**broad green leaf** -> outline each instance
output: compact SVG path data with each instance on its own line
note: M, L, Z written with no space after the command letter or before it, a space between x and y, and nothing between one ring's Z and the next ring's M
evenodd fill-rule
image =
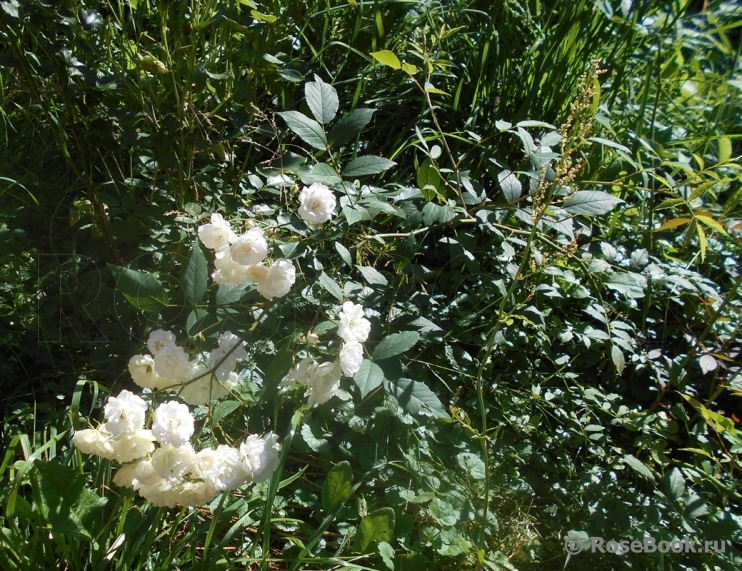
M235 286L231 286L220 284L217 291L216 300L217 305L227 305L238 302L242 297L250 286L252 284L246 283Z
M364 517L359 526L356 535L354 549L357 552L365 553L371 551L372 547L380 542L387 542L391 541L395 524L395 513L393 509L389 507L385 507L371 513Z
M328 513L333 511L347 501L351 497L353 476L351 467L349 461L342 461L335 465L329 472L324 482L322 490L322 502L323 510Z
M393 571L395 567L394 562L395 552L393 547L388 543L383 541L378 544L378 549L383 561L387 568Z
M623 456L624 463L625 461L636 473L645 478L654 484L655 482L655 478L653 474L646 465L637 458L631 454L627 454Z
M695 225L696 232L698 237L700 249L701 259L702 263L705 259L705 255L707 248L707 240L704 229L699 225ZM696 220L700 220L701 217L697 217ZM691 231L692 233L693 228L692 226Z
M384 359L401 354L413 347L419 339L419 333L415 331L404 331L402 332L389 335L383 338L376 347L373 353L374 359L379 360Z
M33 485L36 489L41 503L38 507L42 516L50 525L53 533L90 537L94 521L100 511L107 502L107 498L101 498L94 492L86 488L86 475L56 462L48 462L36 459L33 466Z
M315 76L315 81L305 83L305 95L307 104L316 120L320 123L327 124L333 120L337 112L339 106L339 102L336 90L333 86L324 82L317 76Z
M368 211L362 206L358 204L353 205L343 206L342 209L344 215L349 225L352 225L359 221L370 220L370 216Z
M340 256L347 265L352 268L353 264L351 255L348 249L339 242L335 242L335 246L336 250Z
M449 527L453 526L458 522L460 514L452 505L443 498L439 497L435 497L431 502L429 506L430 515L440 526Z
M731 140L728 136L723 136L718 139L718 145L719 151L718 155L719 163L725 162L731 159L732 153L732 145Z
M269 24L274 24L277 20L277 16L264 14L256 10L251 10L250 12L253 18L258 21L263 21Z
M308 170L303 169L300 173L301 179L304 184L310 185L316 183L321 183L327 186L332 186L341 182L341 179L333 167L325 163L319 163L312 166L312 168Z
M217 425L220 421L240 407L241 403L237 401L229 400L217 403L214 407L212 415L212 424ZM218 383L217 378L212 378L212 383Z
M695 519L708 513L708 506L702 498L696 494L691 494L685 499L684 504L685 507L683 516L687 519Z
M381 173L393 167L397 163L384 158L376 156L363 156L355 159L348 163L343 171L343 176L350 178Z
M406 63L402 63L401 68L402 70L410 75L414 75L418 70L417 66L410 64Z
M384 275L379 272L375 269L369 266L357 266L356 267L360 272L368 283L374 285L381 285L383 286L388 285L388 281Z
M590 216L600 215L611 211L619 204L624 201L605 192L595 191L577 191L574 195L570 196L562 205L564 209L573 214L580 214Z
M382 384L384 377L382 369L372 361L364 358L358 371L354 377L354 382L361 392L361 397L364 398L375 389Z
M352 111L340 119L332 128L328 136L331 145L342 145L356 136L370 121L375 110L367 108L359 108Z
M525 120L523 121L519 121L516 125L517 127L526 128L541 128L556 129L556 127L548 123L542 121L530 120Z
M426 200L430 201L437 196L446 197L446 190L445 183L436 169L432 165L430 159L426 159L417 170L417 184Z
M640 274L629 272L610 272L606 278L605 285L609 288L624 294L629 297L637 299L643 297L646 287L646 278Z
M520 198L522 191L522 185L513 172L509 170L504 170L498 174L498 181L503 192L505 199L509 204Z
M278 113L285 121L288 127L305 142L315 148L322 150L326 149L327 145L327 138L323 128L320 124L301 113L296 111L287 111Z
M595 143L612 148L619 150L627 154L630 154L630 149L625 146L610 140L598 137L592 137L587 140Z
M342 302L344 298L343 294L342 289L336 282L323 271L320 275L318 280L321 286L332 295L337 299Z
M669 220L664 223L659 227L653 230L656 232L674 228L691 222L691 218L687 218L681 217L682 218L677 218Z
M726 231L721 224L710 216L701 215L697 215L696 220L713 229L725 235L728 233Z
M401 64L397 56L392 52L388 50L381 50L376 52L372 52L370 55L376 60L383 65L390 67L394 69L401 69Z
M463 471L475 480L485 480L485 467L484 463L478 455L467 452L462 452L457 455L457 462Z
M329 438L331 435L323 430L317 423L306 423L302 425L301 434L304 441L314 452L325 452L330 449Z
M159 311L168 303L168 297L161 282L151 274L109 264L108 265L116 281L116 291L120 292L133 307L146 311Z
M625 367L625 358L622 351L614 344L611 349L611 355L613 363L619 375L622 374Z
M704 406L701 402L694 398L684 394L680 394L684 399L691 404L706 422L714 431L720 433L727 432L736 437L737 432L732 419L710 410Z
M685 491L685 479L681 471L677 468L674 468L666 474L663 480L664 480L665 494L671 499L675 500L681 498Z
M436 418L450 418L445 408L438 398L424 383L402 378L384 385L390 395L395 397L402 408L411 414L416 414L424 407L428 408Z
M182 280L186 299L190 304L195 305L199 303L203 297L207 288L209 272L206 259L200 247L198 239L193 246L189 257L183 269Z

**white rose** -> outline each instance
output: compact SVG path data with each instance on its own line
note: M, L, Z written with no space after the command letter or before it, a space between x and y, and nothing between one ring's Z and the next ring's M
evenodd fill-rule
M338 335L345 341L349 343L354 341L362 343L367 340L370 332L371 324L364 316L364 310L362 306L348 301L343 304L342 309L339 315L340 321L338 329Z
M336 204L336 200L332 191L327 187L320 183L315 183L308 187L304 187L299 196L300 205L298 212L302 219L310 223L317 224L321 224L326 222L332 218Z
M363 358L363 346L357 342L349 342L344 344L340 352L339 358L342 371L348 377L352 377L359 371Z
M133 432L125 432L118 436L112 438L110 442L112 449L111 455L105 458L115 460L122 464L143 458L154 450L154 443L155 438L150 430L140 429Z
M308 384L318 365L316 361L310 358L303 358L300 362L296 363L292 369L286 374L280 383L281 386L293 386L298 383L303 384Z
M196 454L192 447L188 444L177 447L167 444L158 447L152 455L151 461L154 469L160 477L170 479L181 479L192 470L196 459Z
M155 355L164 348L174 345L176 341L175 335L172 332L159 329L150 333L147 343L147 347L153 355Z
M279 453L278 436L272 432L267 434L263 439L255 435L251 435L241 444L239 453L243 468L249 480L258 483L268 479L279 465Z
M229 489L234 489L246 481L246 476L239 460L238 451L234 448L226 446L221 446L216 449L205 448L196 454L193 471L193 475L202 479L206 484L219 492Z
M294 283L296 278L294 265L290 260L281 258L275 261L268 271L263 281L258 284L257 291L264 297L269 300L275 297L283 297L288 293Z
M238 264L245 266L255 265L263 261L266 257L268 253L268 246L263 234L262 228L252 228L233 242L230 248L231 259Z
M259 284L263 282L267 276L269 271L267 267L263 263L247 266L245 268L245 273L246 281L248 281L255 284Z
M155 363L154 358L150 355L135 355L128 361L128 368L134 382L140 387L153 389L157 388L160 383L160 378L155 369Z
M337 392L339 388L342 371L338 363L323 363L316 368L307 385L305 396L309 397L308 404L323 404L332 398Z
M187 444L194 431L194 419L186 405L173 401L169 401L158 406L154 413L154 421L152 427L152 433L157 441L163 444L170 444L174 446L180 446Z
M113 482L120 487L133 488L133 482L137 466L137 462L133 462L124 465L116 471L113 478Z
M218 346L227 351L231 350L237 346L237 348L231 353L238 361L243 359L245 357L246 353L243 343L239 336L236 335L229 331L225 331L218 336Z
M214 282L218 284L236 286L248 281L247 277L249 273L246 266L237 263L231 258L230 247L226 246L217 251L215 258L215 270L211 275Z
M166 379L182 379L187 377L193 366L189 359L188 355L182 347L176 345L172 345L163 349L156 354L154 358L156 372L162 377Z
M236 240L237 236L232 230L228 222L224 220L221 214L215 213L211 215L211 223L199 227L198 231L199 237L205 246L213 250L217 250L230 244Z
M219 472L214 478L217 489L224 490L233 490L244 484L248 478L247 474L240 459L239 451L231 446L221 445L215 450L219 457Z
M180 488L178 499L178 503L185 506L194 506L208 504L218 496L220 492L206 482L200 481L194 482L183 482Z
M95 455L108 458L112 456L113 450L110 442L111 438L111 434L106 431L103 425L99 425L98 429L88 429L77 431L72 438L73 445L85 454Z
M213 370L217 363L221 362L221 364L214 372L214 376L221 381L226 381L236 366L238 359L234 357L234 353L227 355L229 351L221 347L219 347L210 353L207 364L209 370Z
M106 430L114 436L120 435L125 432L132 432L142 428L144 423L147 406L146 402L138 396L127 390L123 390L117 397L109 397L107 403L104 408L104 416L106 420L105 426Z

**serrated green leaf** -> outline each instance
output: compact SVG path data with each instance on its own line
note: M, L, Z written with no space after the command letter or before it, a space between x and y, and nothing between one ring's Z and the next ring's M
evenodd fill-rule
M614 344L611 349L611 355L613 363L619 375L622 374L625 367L625 358L622 352L619 347Z
M333 86L322 81L319 77L315 76L316 80L305 84L305 95L307 104L316 120L322 124L327 124L333 120L337 112L339 106L339 102L336 90Z
M146 311L159 311L168 303L168 297L161 282L151 274L109 264L108 265L116 281L115 290L123 295L131 305L138 309Z
M351 255L348 249L339 242L335 242L335 246L336 250L340 256L347 265L352 268L353 264Z
M365 553L371 551L372 547L380 542L388 542L392 539L395 522L395 513L393 509L389 507L385 507L371 513L364 517L359 526L356 535L354 549L357 552Z
M343 171L343 176L350 178L380 173L392 168L396 163L382 157L374 156L363 156L355 159L348 163Z
M330 513L345 503L350 497L352 493L352 486L353 476L351 467L349 461L343 461L336 464L329 472L322 487L322 505L325 512Z
M342 302L344 298L343 294L342 289L336 282L323 271L320 275L318 280L321 286L332 295L337 299Z
M387 392L396 398L402 408L411 414L416 414L424 407L430 410L436 418L450 418L445 408L436 395L423 383L403 378L395 381L391 381L385 385Z
M417 184L426 200L430 201L437 196L446 197L446 192L445 183L437 171L432 165L430 159L426 159L417 170Z
M681 471L677 468L674 468L665 475L664 480L665 493L670 499L675 500L681 498L685 491L685 479Z
M217 305L228 305L239 301L251 284L246 283L235 286L231 286L220 284L217 291L216 300Z
M349 225L352 225L360 221L369 220L371 218L367 210L362 206L358 204L353 205L343 206L342 209L344 215Z
M580 214L590 216L602 215L613 210L616 206L624 201L605 192L595 191L577 191L574 195L570 196L562 205L564 209L573 214Z
M301 179L304 184L310 185L316 183L320 183L328 186L332 186L341 182L341 179L333 167L325 163L319 163L312 166L311 169L302 169L300 173Z
M377 61L383 65L390 67L397 70L401 68L401 64L398 58L394 53L389 50L381 50L376 52L372 52L370 55Z
M201 300L206 291L208 282L209 271L206 259L200 247L198 239L196 240L183 270L182 279L186 300L192 305L198 304Z
M384 375L382 369L372 361L364 358L358 371L353 378L354 382L361 392L361 397L365 398L368 394L381 385L384 379Z
M241 406L240 402L232 400L228 400L217 403L214 407L212 415L212 424L216 425L223 419ZM214 378L212 378L212 382L217 383L218 381Z
M297 111L287 111L278 113L284 120L289 128L305 142L315 148L322 150L326 149L327 145L327 137L321 125L312 119Z
M646 465L637 458L631 454L627 454L623 456L623 461L632 468L636 473L650 481L651 483L655 483L655 478L653 474Z
M375 110L367 108L359 108L352 111L340 119L332 128L328 136L331 145L341 145L353 138L369 123Z
M384 275L379 272L375 269L369 266L355 266L360 272L368 283L374 285L381 285L383 286L388 285L388 281Z
M513 172L509 170L504 170L498 174L498 181L503 192L506 202L511 203L520 198L522 191L522 185Z

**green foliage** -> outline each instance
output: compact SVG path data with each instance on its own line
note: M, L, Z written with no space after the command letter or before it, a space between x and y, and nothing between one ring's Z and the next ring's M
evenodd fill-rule
M629 540L717 539L727 541L723 553L625 553L619 563L636 568L735 569L740 566L740 325L739 4L713 1L699 14L689 2L554 2L458 0L450 2L220 2L33 1L0 3L0 36L7 50L0 58L0 322L3 424L0 568L199 568L508 569L617 568L617 554L564 553L565 536ZM82 458L68 436L100 416L104 395L131 386L125 366L152 329L172 328L191 353L210 346L223 329L245 332L248 353L238 387L227 401L195 410L204 446L272 429L282 436L283 452L276 478L198 509L157 509L112 483L109 462ZM285 302L265 302L252 284L217 286L209 277L214 258L199 245L196 229L218 210L237 227L266 226L274 258L290 258L301 276ZM343 381L341 397L310 410L300 390L278 389L289 367L304 354L337 355L335 308L349 298L364 305L373 328L359 372ZM296 213L299 188L316 182L329 186L339 200L335 218L321 226L308 225Z

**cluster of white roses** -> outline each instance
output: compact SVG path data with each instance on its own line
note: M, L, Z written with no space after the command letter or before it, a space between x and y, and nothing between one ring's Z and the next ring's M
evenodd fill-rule
M194 429L194 420L187 405L174 400L159 405L154 411L151 429L144 429L148 406L145 400L124 389L117 397L110 397L104 408L105 422L96 428L77 431L73 437L74 444L82 452L122 463L114 478L116 484L137 490L142 497L157 506L198 505L210 502L221 492L234 489L247 482L259 482L268 478L278 465L278 437L271 432L263 438L251 434L238 448L221 445L217 449L206 448L196 452L190 442ZM218 347L207 356L191 360L183 348L176 345L175 335L170 331L156 330L150 334L147 345L152 355L136 355L129 361L129 369L135 383L144 388L178 392L178 396L188 404L199 405L224 397L237 385L238 377L234 370L238 361L245 357L245 349L237 336L228 331L219 336Z
M229 223L218 212L211 215L211 222L201 226L198 230L199 238L206 247L215 251L215 271L211 274L215 283L227 285L239 285L246 282L257 284L257 291L268 300L285 296L295 282L296 272L292 262L284 258L278 259L268 268L263 263L268 254L268 245L261 228L252 228L240 237L232 230Z
M200 505L212 501L223 491L232 490L248 482L261 482L268 478L279 464L278 436L271 432L262 438L252 434L237 448L221 445L215 449L205 448L196 452L190 442L194 429L194 419L186 405L175 401L164 402L155 409L151 429L144 429L148 406L144 399L124 389L117 397L109 397L104 409L105 422L97 428L78 431L73 436L73 443L82 452L117 461L122 464L113 479L117 485L134 489L144 498L155 506Z
M342 374L348 377L352 377L359 371L363 358L363 348L362 343L366 341L370 332L371 323L364 317L364 310L362 306L349 301L344 303L339 314L338 334L345 342L340 351L339 362L335 363L325 362L320 364L310 357L304 358L295 365L281 381L281 386L294 386L298 384L303 384L307 386L305 394L308 398L309 404L323 404L337 394Z
M171 331L157 330L151 333L147 342L151 355L142 354L133 356L129 362L128 367L133 380L136 384L144 388L168 391L179 390L178 395L187 403L195 406L225 397L238 384L238 375L234 370L238 362L245 357L245 349L237 336L228 331L223 332L218 339L218 348L207 355L202 355L191 360L185 350L176 344L176 337Z

